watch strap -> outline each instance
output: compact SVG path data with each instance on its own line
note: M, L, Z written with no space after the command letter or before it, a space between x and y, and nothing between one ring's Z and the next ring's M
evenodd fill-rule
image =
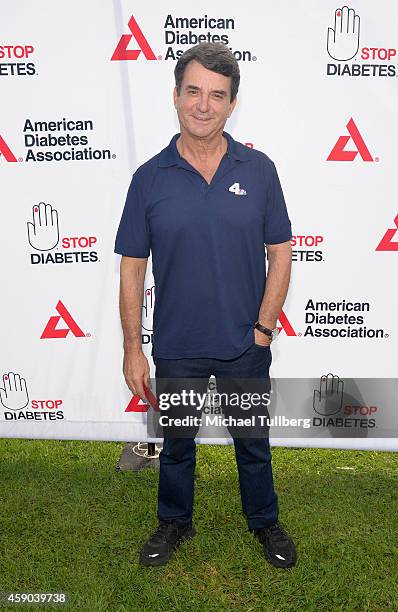
M273 330L270 329L262 325L257 321L254 327L266 335L271 338L273 337Z

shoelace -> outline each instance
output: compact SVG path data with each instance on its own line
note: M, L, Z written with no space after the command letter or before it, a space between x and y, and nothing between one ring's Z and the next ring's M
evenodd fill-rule
M281 542L286 540L286 536L284 532L278 522L270 526L257 531L261 541L264 541L268 533L275 542Z
M158 541L160 541L164 539L168 540L168 535L169 537L172 533L177 531L177 529L176 525L172 523L167 523L165 522L160 524L158 528L153 535L151 539Z

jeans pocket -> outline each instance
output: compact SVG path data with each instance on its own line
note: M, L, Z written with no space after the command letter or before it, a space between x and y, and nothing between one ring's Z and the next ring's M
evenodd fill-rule
M270 350L270 345L260 345L254 342L253 346L261 350Z

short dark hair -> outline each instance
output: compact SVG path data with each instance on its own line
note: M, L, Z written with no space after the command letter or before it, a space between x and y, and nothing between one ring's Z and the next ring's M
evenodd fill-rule
M179 58L174 71L177 93L179 96L186 67L190 62L195 60L207 69L231 78L231 84L230 103L234 100L238 92L240 80L240 72L238 62L232 53L226 45L219 43L199 43L185 51Z

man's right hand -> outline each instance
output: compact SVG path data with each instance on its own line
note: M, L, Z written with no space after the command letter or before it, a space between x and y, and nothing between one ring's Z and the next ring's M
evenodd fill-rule
M150 369L148 361L142 350L138 350L134 351L124 351L123 371L126 383L133 394L139 396L144 402L148 402L145 392L145 388L143 387L151 388L150 377Z

